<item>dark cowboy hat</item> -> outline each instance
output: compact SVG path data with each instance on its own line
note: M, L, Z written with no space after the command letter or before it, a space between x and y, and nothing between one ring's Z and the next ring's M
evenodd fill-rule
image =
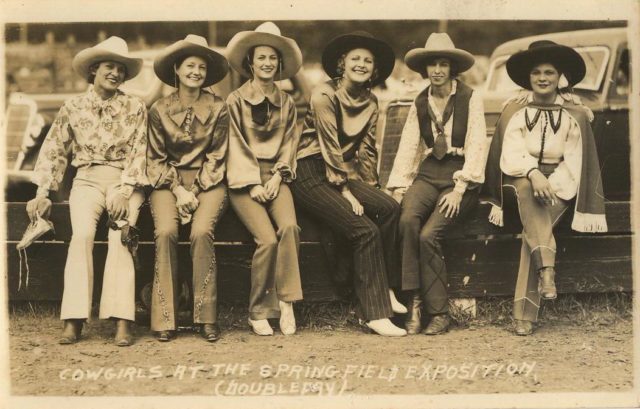
M227 74L229 67L226 58L222 55L210 48L205 38L197 35L189 34L182 40L180 40L165 48L154 60L154 70L159 79L170 86L176 87L176 75L174 69L174 65L179 59L183 59L192 56L197 56L203 58L207 63L207 73L202 88L207 87L221 81Z
M322 55L322 64L325 71L331 78L335 78L341 75L337 73L337 67L338 59L344 54L351 50L358 48L364 48L369 50L374 55L375 61L375 66L378 71L378 76L372 83L373 86L380 84L391 74L395 64L395 55L391 47L385 42L375 38L370 33L362 31L357 31L339 36L331 40L325 48Z
M549 40L541 40L533 42L529 45L528 49L515 53L507 60L506 65L507 72L510 78L518 85L526 89L531 90L530 73L534 66L543 63L547 63L551 64L559 70L561 74L564 74L568 81L570 86L577 84L583 79L586 73L586 66L584 61L580 54L570 47L558 44Z

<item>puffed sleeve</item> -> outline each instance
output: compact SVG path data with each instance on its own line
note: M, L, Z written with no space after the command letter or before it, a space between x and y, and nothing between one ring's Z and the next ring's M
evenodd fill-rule
M147 162L146 166L147 174L150 183L154 188L167 187L172 190L182 184L180 176L174 166L170 165L165 143L166 131L163 125L157 106L155 105L150 108L148 119L148 133Z
M501 156L500 161L500 167L503 173L510 176L517 177L526 177L529 170L538 167L538 162L536 158L530 154L526 146L525 138L524 109L513 115L505 131Z
M378 110L376 109L368 122L366 132L358 148L358 173L362 179L363 182L373 186L378 186L379 182L377 170L378 153L375 145L376 143L376 132L378 116Z
M415 178L421 157L424 146L421 142L420 132L416 107L414 102L409 110L407 118L403 128L398 148L386 188L391 190L401 188L406 188L410 186Z
M221 107L216 118L210 145L206 150L204 162L196 177L196 183L198 183L199 188L206 191L218 184L223 179L226 167L226 157L228 146L229 114L225 103L221 103Z
M282 179L285 183L289 183L296 178L296 160L294 152L298 144L300 135L297 129L297 112L296 107L290 96L286 95L287 100L286 104L288 108L286 123L286 128L281 145L276 156L276 163L272 169L272 173L278 172L282 175Z
M469 103L469 117L464 149L464 164L461 170L454 172L453 177L455 184L454 190L464 193L467 188L468 184L483 184L485 175L485 169L490 143L490 139L487 138L483 104L482 100L478 93L474 92L471 97Z
M70 125L70 113L66 104L61 107L41 147L32 178L32 182L38 185L38 194L42 194L47 195L50 190L57 191L64 175L67 165L73 139L73 131Z
M234 189L261 184L260 170L258 162L255 156L248 145L243 135L241 106L242 102L241 98L232 93L227 100L227 106L229 119L228 136L228 153L226 165L227 179L230 188Z
M119 188L120 192L127 197L130 197L135 187L147 185L148 181L145 170L146 166L147 134L147 112L146 107L142 102L138 101L138 106L135 113L135 127L130 141L131 149L123 170L121 178L121 185Z
M578 186L580 181L582 161L582 144L580 128L575 119L567 115L571 119L565 142L565 149L563 155L563 159L548 178L551 187L558 197L565 200L571 200L577 193Z
M314 113L314 120L321 152L326 165L326 173L327 179L332 185L340 186L346 183L347 179L347 171L345 170L342 151L338 138L338 133L336 117L335 106L330 96L323 92L315 92L311 98L311 108Z

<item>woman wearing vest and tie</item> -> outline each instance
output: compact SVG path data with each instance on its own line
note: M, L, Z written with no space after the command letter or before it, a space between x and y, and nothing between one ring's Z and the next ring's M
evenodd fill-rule
M402 255L402 289L413 291L405 326L409 334L416 334L421 331L422 306L432 318L423 333L429 336L447 332L451 320L448 311L447 276L443 254L439 241L447 227L468 213L478 202L478 186L483 182L488 146L482 100L471 88L455 78L458 73L468 70L474 63L473 55L456 47L446 33L435 33L430 35L424 48L412 49L405 57L405 63L413 70L429 77L430 85L418 95L410 109L387 187L398 201L402 198L402 212L399 223Z

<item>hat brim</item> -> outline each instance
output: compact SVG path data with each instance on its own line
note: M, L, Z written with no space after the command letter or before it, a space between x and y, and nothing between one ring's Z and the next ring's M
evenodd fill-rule
M176 77L174 67L176 61L191 56L197 56L203 58L207 63L207 72L201 88L205 88L221 81L227 75L229 68L226 58L221 54L209 48L184 40L180 40L169 46L154 59L154 71L161 81L173 87L177 87Z
M469 70L475 64L475 59L472 54L464 50L459 49L443 50L428 50L424 48L417 48L409 51L405 56L405 62L410 69L421 74L426 74L426 66L428 61L437 58L446 58L452 61L456 66L459 73Z
M143 64L143 60L139 58L132 58L128 57L101 49L92 47L82 50L76 54L72 62L72 66L75 72L87 80L91 74L89 71L91 66L97 63L107 61L114 61L123 64L126 68L125 81L135 77L139 74Z
M293 77L299 70L302 65L302 54L300 49L295 40L286 37L273 34L253 31L244 31L236 34L229 42L227 48L227 57L231 66L237 71L247 78L252 78L254 74L243 67L243 62L251 48L257 46L269 46L279 51L282 57L282 72L278 73L278 77L284 79Z
M395 63L395 54L390 46L384 41L373 38L352 34L345 34L337 37L331 40L324 50L322 56L322 65L324 70L332 79L340 76L337 71L338 60L342 55L351 50L358 48L364 48L369 50L374 55L375 61L375 66L378 71L378 77L372 82L372 86L378 85L384 82L392 73Z
M506 65L507 72L510 78L518 85L526 89L531 90L530 74L534 66L544 63L550 63L560 71L568 80L569 86L573 86L581 81L584 77L586 73L586 65L579 53L570 47L559 45L552 45L521 51L514 54L507 60Z

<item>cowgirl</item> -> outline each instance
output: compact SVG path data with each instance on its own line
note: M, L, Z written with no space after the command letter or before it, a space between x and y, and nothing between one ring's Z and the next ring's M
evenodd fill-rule
M415 98L402 133L398 151L387 187L399 201L405 191L400 220L403 276L402 289L414 291L406 324L407 333L415 334L421 331L421 312L423 303L432 319L422 333L429 335L447 332L449 323L446 268L439 240L447 227L468 213L478 202L478 187L483 181L488 148L482 102L481 98L462 82L456 79L457 74L472 67L475 59L469 52L456 48L446 33L435 33L430 35L424 48L413 49L405 56L405 61L412 70L428 76L431 84Z
M291 186L297 204L349 241L352 246L355 272L354 282L360 313L366 321L366 326L379 334L389 336L404 336L407 332L392 324L388 317L393 315L390 286L397 286L399 282L396 247L399 206L393 199L378 189L377 156L375 145L375 131L378 114L377 98L371 93L371 87L383 82L390 74L394 65L394 54L389 45L365 32L357 32L337 37L329 43L323 52L323 67L332 80L318 86L313 90L309 112L305 118L304 127L297 153L298 163L297 179ZM393 298L398 310L406 309Z
M155 188L151 195L150 200L155 229L156 254L151 313L151 330L156 331L158 341L168 341L175 336L177 299L178 295L178 229L180 222L192 221L190 237L193 269L193 290L194 294L193 321L201 325L201 334L209 343L219 339L220 330L217 324L217 268L213 241L215 227L226 207L226 188L223 182L227 144L228 117L224 100L202 89L221 81L228 72L228 64L224 57L209 48L205 38L195 35L189 35L165 49L154 61L155 74L165 83L178 88L175 92L157 101L151 108L149 114L149 145L147 153L147 170L149 179Z
M49 191L58 189L68 164L67 156L71 153L71 165L78 168L69 199L72 235L64 273L64 290L60 316L65 322L63 335L59 344L72 344L79 340L84 322L90 317L93 291L93 261L92 252L97 224L105 208L114 221L126 221L131 225L135 225L144 195L138 187L147 183L144 175L147 123L146 107L139 99L125 95L117 89L123 82L136 76L142 67L142 60L129 57L127 44L120 37L111 37L95 46L81 51L74 58L72 64L75 71L93 85L86 93L72 98L64 103L43 143L34 171L33 182L38 185L36 197L27 203L27 211L31 220L50 211L51 202L47 198ZM101 319L111 318L117 321L115 340L118 346L129 346L132 342L130 327L135 318L135 273L133 260L127 248L122 244L120 230L108 229L108 251L105 264L99 315Z
M569 201L576 197L572 228L580 232L607 232L607 226L604 211L604 200L598 158L587 109L573 102L571 95L561 92L580 82L586 73L585 64L581 56L573 49L547 40L533 42L527 50L512 55L506 63L507 73L516 84L532 92L523 104L516 101L508 103L501 114L492 143L486 175L488 200L493 206L489 221L502 226L502 187L512 189L516 195L523 229L519 268L514 301L515 332L519 335L530 335L534 329L532 323L536 321L541 299L555 299L557 295L554 281L556 245L552 230L569 206Z
M296 326L292 303L302 298L298 258L300 228L297 224L293 200L288 185L295 177L295 146L298 141L295 104L290 96L279 89L273 81L293 77L302 65L302 54L295 41L282 35L275 24L268 22L257 27L255 31L244 31L236 34L227 45L229 62L234 69L250 79L227 98L230 119L227 170L231 204L239 217L258 243L252 262L248 323L257 335L273 335L273 330L266 319L280 317L280 329L284 335L295 334Z

